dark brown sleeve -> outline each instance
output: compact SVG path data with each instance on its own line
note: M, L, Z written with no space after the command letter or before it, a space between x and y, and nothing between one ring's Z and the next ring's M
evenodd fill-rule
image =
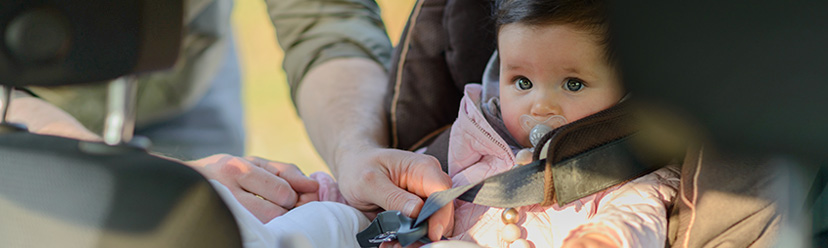
M448 1L442 0L421 0L416 5L393 56L389 80L391 92L386 98L392 147L403 149L414 150L427 145L455 120L465 84L481 82L483 72L488 59L495 49L495 31L491 15L493 6L493 1L467 0Z

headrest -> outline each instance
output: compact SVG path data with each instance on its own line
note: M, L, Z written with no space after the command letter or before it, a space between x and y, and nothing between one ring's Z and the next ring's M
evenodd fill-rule
M64 85L108 80L124 75L156 70L170 67L176 60L181 39L183 20L183 0L87 0L77 1L55 0L35 1L3 1L0 5L0 84L16 86L35 85L45 86L54 85Z

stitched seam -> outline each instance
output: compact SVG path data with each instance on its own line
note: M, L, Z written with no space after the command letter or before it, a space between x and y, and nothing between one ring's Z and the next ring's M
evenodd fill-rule
M695 221L696 213L695 202L697 201L698 193L698 178L701 170L701 166L703 158L703 146L699 152L699 156L695 172L693 178L693 198L692 205L688 200L686 195L682 189L682 201L687 204L691 211L691 216L690 221L688 225L688 229L685 232L685 238L684 242L683 247L688 247L690 234L692 230Z
M507 155L511 155L508 157L511 158L511 163L514 164L515 158L508 146L500 142L490 133L483 128L479 123L474 120L467 113L465 116L468 121L470 122L482 133L492 142L502 149L503 150L504 150Z
M445 130L451 127L453 125L447 125L445 126L440 128L428 134L413 145L407 150L412 151L415 149L419 147L424 143L435 136L439 135L440 134Z
M391 112L391 119L392 147L396 148L399 144L399 136L397 130L397 105L399 100L402 76L403 69L409 48L410 42L416 23L417 17L418 17L422 6L425 0L420 0L417 4L409 20L410 25L404 41L397 67L397 72L395 81L394 94L392 101Z

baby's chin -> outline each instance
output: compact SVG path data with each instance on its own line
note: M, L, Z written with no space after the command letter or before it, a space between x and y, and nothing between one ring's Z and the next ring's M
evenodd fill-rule
M512 125L506 124L506 128L509 133L514 139L520 145L524 148L529 148L533 147L530 141L529 137L529 133L521 129L522 128L518 125Z
M520 136L522 137L516 138L516 141L524 148L529 148L533 147L533 146L530 141L529 136L528 134L524 134Z

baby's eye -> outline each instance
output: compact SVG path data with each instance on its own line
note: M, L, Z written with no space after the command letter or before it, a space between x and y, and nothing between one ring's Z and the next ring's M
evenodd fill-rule
M522 90L527 90L532 88L533 87L533 83L527 78L523 77L521 77L516 80L515 81L515 85L517 89Z
M584 83L579 79L575 78L570 78L565 81L564 85L564 89L570 91L575 92L579 91L585 87Z

